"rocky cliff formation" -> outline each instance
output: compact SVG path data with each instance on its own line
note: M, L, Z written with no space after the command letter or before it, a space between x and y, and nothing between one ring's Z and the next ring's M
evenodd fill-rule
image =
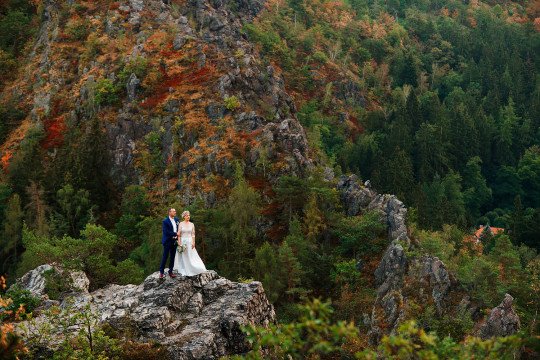
M150 275L141 285L111 285L93 292L88 293L88 280L83 272L72 273L55 267L56 271L61 271L69 280L69 294L64 294L61 300L50 300L45 290L45 272L54 268L49 265L42 265L19 279L18 284L43 299L42 309L55 304L65 307L73 301L73 311L83 310L88 303L99 318L101 323L109 324L120 334L129 334L132 339L141 342L157 342L169 359L209 359L231 354L244 353L250 349L239 326L248 324L265 325L275 321L275 315L273 307L268 301L260 282L242 283L235 283L219 276L212 270L197 276L160 280L157 273ZM49 320L43 315L39 315L33 321L24 323L29 328L23 332L25 338L39 328L39 324ZM42 353L46 354L55 348L55 336L41 341ZM40 314L40 308L35 313Z
M357 215L369 210L378 210L388 225L388 237L390 242L374 274L376 286L376 298L371 314L365 316L365 321L369 328L370 342L377 343L383 335L394 332L402 321L413 317L413 305L433 305L436 311L435 316L456 316L462 312L468 312L474 320L481 322L479 310L469 299L468 295L459 287L457 281L440 259L430 255L412 256L408 253L415 248L414 243L410 240L405 221L407 210L403 203L394 196L386 194L382 195L369 188L369 183L362 185L355 175L341 177L337 186L347 214L351 216ZM512 307L512 297L507 294L501 305L493 309L481 329L479 334L484 338L511 335L519 329L519 318Z
M263 176L272 183L281 174L302 175L311 164L305 133L295 116L296 109L284 86L279 70L261 62L255 48L242 32L243 25L251 21L264 7L264 0L192 0L188 1L130 0L111 3L95 2L60 2L49 0L44 2L43 20L39 34L23 76L4 88L0 98L4 102L15 102L29 114L13 132L0 150L4 154L15 152L20 141L33 125L45 128L48 161L55 161L55 148L61 145L64 133L71 126L78 127L96 116L107 133L109 154L112 162L110 177L118 185L134 183L160 184L166 190L180 189L186 203L201 194L209 205L222 195L234 170L233 161L240 158L246 166L247 175L259 174L255 164L261 161L267 163ZM158 160L149 165L145 157L149 152Z

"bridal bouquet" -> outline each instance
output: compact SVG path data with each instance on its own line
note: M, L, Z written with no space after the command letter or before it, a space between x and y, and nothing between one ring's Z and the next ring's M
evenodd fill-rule
M177 252L180 254L184 252L187 248L187 245L185 244L179 244L177 248Z

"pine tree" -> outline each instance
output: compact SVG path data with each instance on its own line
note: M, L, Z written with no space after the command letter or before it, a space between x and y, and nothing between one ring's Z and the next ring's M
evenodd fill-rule
M262 246L255 251L255 255L251 264L252 274L255 279L262 282L266 293L270 302L275 303L282 295L286 287L286 285L280 275L281 273L280 265L278 261L277 252L275 248L266 241Z
M284 241L279 248L278 253L278 259L280 272L282 281L285 285L288 301L293 301L296 295L304 292L299 287L303 271L299 262L288 243Z
M318 206L317 201L317 196L313 192L310 196L304 208L304 224L306 237L313 240L326 228L325 220L323 215Z
M468 210L469 215L473 220L479 217L482 208L489 203L492 197L492 191L487 185L485 179L481 173L481 160L479 156L471 158L467 163L463 175L463 190L464 188L463 196L465 204Z
M261 201L260 196L257 191L249 186L243 175L243 170L238 166L235 173L236 182L227 201L227 210L230 220L230 228L231 246L227 251L223 269L233 277L244 276L248 276L250 254L253 250L254 240L256 233L255 221L260 217L260 205Z

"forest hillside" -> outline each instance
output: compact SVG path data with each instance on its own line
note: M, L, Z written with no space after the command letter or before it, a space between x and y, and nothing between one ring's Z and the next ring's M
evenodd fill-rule
M534 358L539 355L540 263L540 5L538 1L338 0L97 0L93 1L0 0L0 274L7 285L44 263L87 274L90 292L112 285L140 284L158 269L162 251L161 222L170 207L189 211L197 230L197 249L208 268L237 283L260 281L278 319L268 328L243 329L251 348L265 348L268 357L319 358L407 358L412 348L430 358ZM0 336L1 348L16 354L26 343L10 329L28 313L42 314L44 303L17 285L0 292ZM82 340L65 342L63 357L131 357L124 334L107 334L107 350L99 352ZM54 271L47 274L48 293L69 294ZM114 356L106 352L121 343L125 347ZM242 350L241 356L256 358L261 353ZM27 354L32 354L34 344L26 338Z

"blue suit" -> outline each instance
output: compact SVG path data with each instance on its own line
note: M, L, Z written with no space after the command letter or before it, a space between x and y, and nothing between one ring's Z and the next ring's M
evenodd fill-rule
M174 264L174 260L177 246L177 234L174 230L173 225L167 216L162 223L162 236L163 254L160 267L160 273L163 275L168 256L170 257L169 264L169 274L171 274L173 269ZM179 223L178 218L174 218L175 223Z

